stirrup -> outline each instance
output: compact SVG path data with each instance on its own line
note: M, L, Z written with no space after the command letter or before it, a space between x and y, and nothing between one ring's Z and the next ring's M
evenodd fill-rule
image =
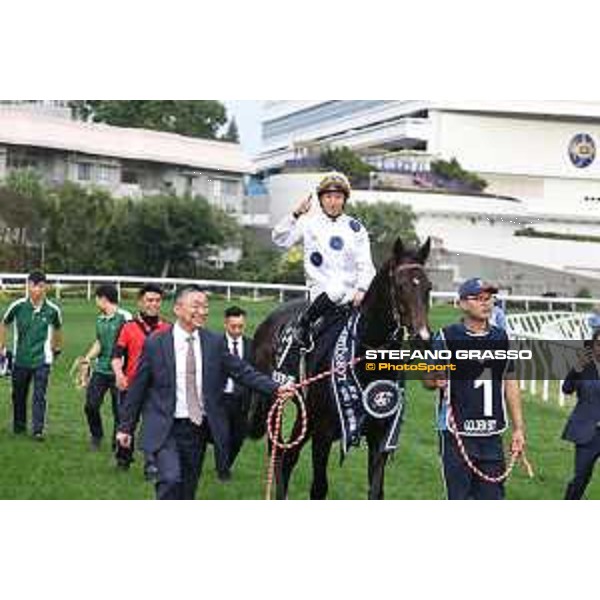
M301 343L300 348L300 352L303 354L310 354L315 348L315 344L314 337L311 331L308 334L308 344Z
M296 343L301 353L307 354L313 351L315 346L314 337L311 330L305 330L299 331L300 327L296 327L293 332L293 340Z

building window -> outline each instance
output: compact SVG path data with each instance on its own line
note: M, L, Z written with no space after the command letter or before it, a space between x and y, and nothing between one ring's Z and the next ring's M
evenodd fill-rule
M237 197L238 193L239 186L237 181L223 180L222 185L222 195L225 197Z
M133 170L129 169L123 169L121 173L121 182L125 184L139 184L139 176L137 172Z
M185 178L185 194L190 196L193 195L194 189L194 185L195 177L190 175L186 175Z
M113 167L106 165L97 165L98 173L98 180L103 183L110 183L113 179Z
M28 151L9 150L7 154L7 169L37 169L39 165L38 157L27 152Z
M92 163L77 163L77 179L80 181L90 181L92 178Z
M238 200L240 187L238 181L225 179L213 179L213 195L215 199L219 201L232 200Z

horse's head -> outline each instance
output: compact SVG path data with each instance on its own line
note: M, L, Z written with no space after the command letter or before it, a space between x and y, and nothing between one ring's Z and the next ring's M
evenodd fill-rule
M429 297L432 286L424 267L431 251L431 240L429 239L419 248L406 248L399 237L394 246L393 255L386 265L389 278L391 308L396 327L407 330L411 339L426 342L430 341L431 335L428 321Z

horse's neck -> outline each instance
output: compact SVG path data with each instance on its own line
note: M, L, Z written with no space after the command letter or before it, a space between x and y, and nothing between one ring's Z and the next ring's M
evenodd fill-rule
M397 326L392 311L389 289L379 277L373 284L366 299L361 310L361 318L362 322L361 333L362 342L371 347L375 347L382 344L386 341Z

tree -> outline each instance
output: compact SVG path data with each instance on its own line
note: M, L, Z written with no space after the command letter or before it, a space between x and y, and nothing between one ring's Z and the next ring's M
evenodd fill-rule
M192 275L207 257L221 247L235 245L241 242L240 228L236 221L223 211L212 206L203 198L167 196L146 197L139 200L115 199L102 189L82 187L70 182L49 190L29 174L9 176L8 185L0 189L0 219L6 227L28 227L26 239L14 240L11 232L10 243L0 244L0 260L6 267L22 269L29 268L26 261L28 252L40 256L38 248L42 242L46 256L45 267L54 272L71 273L113 273L157 276L180 275Z
M0 244L2 248L0 252L0 260L6 269L28 270L31 266L39 266L38 255L36 247L40 244L43 228L43 203L44 191L39 177L34 171L28 170L10 172L0 190Z
M231 121L229 122L228 127L226 132L222 138L224 141L228 141L236 143L239 143L239 134L237 124L235 118L236 117L232 117Z
M405 205L386 203L369 204L363 203L350 203L347 213L358 219L365 227L369 233L372 247L372 253L375 264L379 267L391 254L393 245L397 238L401 237L405 244L416 244L418 240L415 230L416 217L410 207Z
M353 185L363 182L369 178L371 172L377 170L362 160L357 154L347 147L341 147L339 148L329 148L322 153L320 159L321 166L325 169L337 171L344 173L350 180Z
M433 174L446 180L460 182L477 192L483 192L489 184L484 179L473 173L466 171L460 164L456 158L453 158L449 161L439 160L431 162L431 170Z
M66 273L104 273L113 271L117 263L117 258L113 250L113 238L112 233L116 224L115 200L104 190L83 188L73 183L68 182L45 195L44 219L46 254L46 263L50 271Z
M276 270L280 256L280 252L275 248L270 240L266 241L262 241L256 232L250 229L244 229L242 235L242 256L235 268L235 272L231 276L243 281L252 281L269 282L273 280L273 274Z
M163 277L192 275L206 258L218 248L235 244L239 237L239 227L233 219L221 210L212 207L204 198L198 197L168 195L149 197L130 204L116 236L125 246L122 251L123 261L121 268L127 272Z
M305 280L303 250L300 245L296 245L282 255L278 263L274 281L278 283L296 284L305 285Z
M129 100L125 101L111 100L79 100L69 102L74 116L86 120L90 119L94 121L122 127L142 128L170 132L192 137L216 139L218 131L227 121L225 106L221 102L214 100L170 100L166 101L144 100Z

